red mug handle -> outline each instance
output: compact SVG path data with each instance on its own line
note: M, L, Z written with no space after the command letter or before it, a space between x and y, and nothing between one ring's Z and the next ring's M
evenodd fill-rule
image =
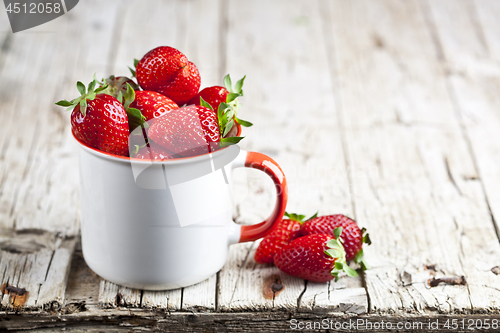
M274 183L276 188L276 204L270 216L262 222L254 225L246 225L241 227L239 243L254 241L265 236L272 229L276 222L280 222L284 215L288 198L286 177L278 164L271 158L263 154L255 152L248 152L242 151L239 153L246 156L243 163L239 165L235 165L235 167L242 166L263 171L270 176Z

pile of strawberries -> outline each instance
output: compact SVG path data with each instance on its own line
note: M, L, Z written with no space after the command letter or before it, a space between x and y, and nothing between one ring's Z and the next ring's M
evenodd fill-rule
M224 86L212 86L199 91L201 80L199 72L195 64L189 61L184 54L172 47L162 46L149 51L142 59L135 61L135 69L131 69L133 75L137 80L138 85L131 78L112 76L100 82L94 79L87 87L81 82L76 83L81 96L70 101L64 100L55 103L72 110L71 119L72 130L76 138L87 145L107 153L144 159L160 160L198 155L214 151L226 145L237 143L243 138L238 136L240 126L251 126L251 123L237 118L236 113L239 106L238 97L243 95L242 88L245 76L233 86L229 74L224 79ZM132 133L139 126L143 129L138 132L146 138L146 143L134 145Z
M87 87L81 82L76 83L81 96L70 101L64 100L55 103L72 110L71 119L72 130L76 138L87 145L107 153L141 159L161 160L198 155L214 151L226 145L238 143L242 139L239 135L241 126L252 126L249 122L239 119L236 115L239 105L238 98L243 95L244 77L233 86L229 74L224 79L224 86L212 86L199 91L201 81L198 69L185 55L172 47L162 46L149 51L142 59L135 61L135 69L131 69L132 74L137 80L137 84L131 78L112 76L100 82L94 79ZM273 263L285 273L315 282L323 282L338 278L338 274L343 271L350 276L357 276L357 272L348 265L348 261L353 260L365 269L366 265L363 259L363 243L370 243L368 235L358 227L355 221L342 215L314 216L304 221L305 215L286 214L287 219L281 220L261 242L255 254L255 261L262 264ZM134 135L138 132L145 140L145 144L134 145Z
M304 221L305 215L290 214L286 213L287 218L278 223L268 235L263 238L256 251L254 258L256 262L261 264L274 263L279 269L288 274L315 282L325 282L333 279L337 281L339 272L343 271L349 276L357 276L357 272L348 265L348 261L352 260L360 265L362 269L366 269L367 265L363 258L363 243L371 244L369 237L365 229L360 229L355 221L343 215L330 215L318 217L314 216Z

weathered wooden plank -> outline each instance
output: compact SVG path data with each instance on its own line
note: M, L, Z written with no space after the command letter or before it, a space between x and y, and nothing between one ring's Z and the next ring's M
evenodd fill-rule
M338 80L341 116L345 137L349 165L376 166L377 172L360 174L350 178L354 198L356 218L370 230L374 245L365 253L373 268L364 274L372 312L418 312L437 311L441 313L479 310L471 305L472 285L487 290L477 277L488 279L490 272L478 267L477 251L487 247L489 257L478 262L484 263L497 255L499 248L485 198L468 144L464 137L449 95L443 68L420 6L416 2L382 1L375 2L359 1L355 2L335 1L327 8L330 12L323 21L333 38L327 40L330 45L330 60L336 65L332 74ZM439 286L431 289L426 282L432 276L466 276L470 286ZM428 264L435 264L436 271L424 269Z
M481 332L498 332L496 325L500 319L500 315L465 315L427 316L417 315L404 318L393 316L363 315L354 317L332 313L292 313L273 311L261 313L256 312L236 313L205 313L179 312L165 313L161 311L149 311L137 309L117 309L106 311L106 315L100 315L94 311L87 311L76 314L63 314L56 317L45 314L2 314L4 321L0 322L0 329L19 330L31 329L40 332L52 332L57 329L72 332L101 332L105 331L128 332L132 331L145 332L245 332L289 332L293 330L317 331L328 330L332 331L387 332L427 332L432 331L470 333L471 328L482 327ZM450 329L452 323L456 323L456 328ZM489 328L483 323L489 323Z
M483 245L493 243L496 239L489 224L495 221L498 235L500 215L500 174L498 166L500 162L500 119L498 112L500 101L498 95L500 83L500 68L498 64L500 54L496 48L500 40L497 34L492 32L500 28L499 20L491 20L492 15L500 15L500 7L495 1L466 1L460 2L444 1L437 3L432 3L425 7L432 29L442 53L442 63L448 70L447 78L449 83L450 94L455 103L455 108L460 120L465 137L469 144L478 172L478 179L484 189L491 215L485 222L475 221L474 226L465 224L463 232L467 235L463 245L472 250L469 254L470 259L466 265L476 267L467 271L472 307L477 311L488 311L498 307L499 287L497 276L490 270L498 264L498 253L495 247L487 247ZM451 20L450 13L454 13ZM491 25L496 23L496 27Z
M71 256L76 242L75 238L67 239L60 238L53 234L42 231L33 231L7 235L0 237L0 267L2 279L0 284L26 290L28 296L23 301L19 301L20 292L3 293L2 307L8 309L42 309L60 308L64 302L65 289L68 278ZM14 296L18 298L18 302L14 302Z
M0 172L2 176L0 198L1 223L4 228L30 229L35 228L58 232L69 235L78 234L78 172L76 158L76 150L69 132L69 114L53 104L60 98L70 98L75 95L74 82L78 79L88 82L94 72L102 72L101 59L94 54L105 55L109 50L113 23L117 6L117 2L100 5L101 11L88 16L94 3L77 7L80 14L76 17L70 14L29 31L17 33L13 35L2 72L2 93L8 96L5 106L3 98L0 106L7 121L8 133L0 143L4 160ZM50 92L38 89L42 83L54 90Z
M23 307L34 308L55 309L63 304L75 238L79 231L79 208L77 152L70 134L69 114L54 105L54 101L75 96L74 82L78 80L87 81L92 78L93 71L102 72L104 67L99 57L109 52L112 33L112 27L118 2L99 4L100 11L94 14L95 2L90 1L78 6L79 15L69 14L28 32L10 33L8 42L2 49L0 112L4 121L0 137L0 228L4 230L15 228L18 232L15 236L18 242L3 249L1 260L8 261L9 272L3 281L28 290L29 296ZM8 254L11 248L22 248L20 253ZM3 297L3 306L7 305L8 296ZM23 266L19 272L10 270ZM9 235L11 231L3 231L3 235ZM50 87L51 92L39 87Z
M250 119L256 126L244 130L247 138L240 143L244 149L266 153L278 161L287 176L289 187L288 211L311 214L317 211L321 214L342 213L353 216L345 162L335 111L334 91L329 73L322 27L319 17L322 6L317 2L287 1L252 3L239 1L229 3L228 14L227 61L227 69L238 77L248 74L241 117ZM306 309L316 297L317 309L326 309L334 304L327 298L314 296L323 293L328 294L328 284L318 284L310 294L303 280L286 275L272 265L258 265L253 261L256 244L233 246L230 258L220 274L219 309L226 311L282 309L297 309L302 296L308 295L309 299L300 305ZM267 176L245 169L246 178L235 183L235 192L245 193L238 206L239 222L259 222L271 212L274 202L274 190ZM264 297L263 290L268 280L278 279L285 289L268 299ZM235 178L244 173L237 169ZM273 60L264 61L270 53ZM257 29L255 25L257 19L260 23ZM353 297L353 302L357 303L359 299ZM360 304L366 304L366 297Z

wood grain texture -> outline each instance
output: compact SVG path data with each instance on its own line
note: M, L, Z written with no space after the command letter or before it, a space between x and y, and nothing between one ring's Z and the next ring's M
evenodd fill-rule
M341 104L341 117L346 137L349 165L376 166L377 172L361 174L351 178L357 219L370 230L374 245L366 253L372 268L365 273L367 290L370 298L370 311L383 313L416 312L423 313L436 311L440 313L483 311L497 311L496 302L486 302L490 306L476 307L470 294L497 296L498 280L493 280L491 271L485 267L492 265L500 250L481 182L449 94L440 52L431 32L432 27L419 3L394 1L356 2L334 1L329 9L332 16L326 23L332 34L330 59L336 66L333 74L338 76ZM433 288L426 286L431 273L437 276L466 276L469 286L455 286L443 285ZM436 265L436 272L424 268L430 264Z
M499 265L500 195L500 117L500 72L499 1L489 0L438 1L420 0L293 1L193 0L156 1L153 10L138 0L97 2L80 2L68 15L31 30L12 35L5 13L0 15L0 113L4 130L0 131L0 281L30 292L22 308L38 314L8 315L20 299L4 291L0 300L2 315L9 318L9 328L48 328L54 326L87 327L96 330L123 322L135 329L198 330L285 331L289 318L320 318L341 313L341 317L374 314L385 320L447 318L487 318L461 316L457 313L499 313L500 281L491 268ZM97 77L128 74L127 66L158 45L170 45L183 51L202 73L202 87L220 84L223 76L229 72L235 80L247 74L240 116L256 125L245 130L241 148L266 153L281 165L289 181L289 211L307 214L344 213L368 228L375 244L365 250L371 269L358 279L341 278L337 283L317 284L290 277L271 265L257 265L253 259L258 242L232 246L226 266L217 274L190 288L153 292L120 287L97 277L85 264L79 246L79 195L77 151L70 133L69 114L52 105L58 99L75 97L75 80L88 82L95 71ZM272 211L275 190L266 175L254 170L239 169L234 171L235 221L245 224L260 222ZM467 286L441 284L433 289L426 284L429 278L465 275ZM285 287L278 294L265 291L270 280Z
M500 163L500 118L498 112L500 104L499 92L500 82L500 55L495 49L500 40L499 35L490 33L500 28L499 20L491 21L491 15L500 15L500 7L496 1L466 1L460 2L445 1L437 3L431 2L426 8L438 45L443 52L442 65L448 69L447 78L449 93L454 103L454 107L461 125L463 133L478 172L478 179L482 186L491 216L483 222L475 221L474 227L467 230L467 234L470 238L467 244L467 248L477 248L470 255L469 265L477 269L468 270L471 305L477 311L497 311L499 292L499 279L491 270L498 260L498 253L495 246L483 246L495 242L494 229L489 226L494 225L498 236L500 213L500 197L498 189L500 185L500 172L498 167ZM485 229L480 233L476 232L478 228ZM484 30L483 24L491 29ZM496 27L490 26L496 21Z
M91 1L77 7L70 14L26 32L7 33L1 51L0 111L3 119L2 125L5 130L0 131L0 225L2 242L0 260L2 267L2 283L26 289L29 293L24 309L60 310L65 301L65 291L74 247L79 231L79 195L77 153L70 133L69 114L53 104L60 99L70 99L77 94L74 83L78 79L84 81L90 80L94 72L103 72L104 64L96 54L104 55L108 53L116 10L116 3L99 4L100 12L92 14L95 3ZM10 295L2 294L2 307L11 309Z
M335 103L331 78L325 69L328 65L320 17L321 6L317 3L307 3L300 1L253 2L235 1L229 3L227 42L227 72L248 76L242 113L256 125L244 131L249 135L241 143L242 148L266 153L275 159L284 170L289 186L289 196L288 211L313 215L317 210L321 214L342 213L353 216L346 169L337 120L334 116ZM256 264L253 258L257 245L244 244L233 246L227 263L220 273L219 308L224 311L263 310L331 309L347 299L329 297L329 284L318 284L310 289L304 281L282 273L274 266ZM274 194L271 182L265 176L251 170L245 170L246 183L235 181L235 192L247 194L238 206L238 221L255 223L264 219L272 209ZM264 296L263 289L269 279L279 279L285 289L270 299ZM352 297L353 306L366 312L367 302L365 290L357 288L355 292L360 298ZM298 93L290 95L290 81ZM266 60L266 56L272 48L273 58ZM259 29L254 28L256 20L260 22ZM336 307L340 311L347 310L348 306L342 308ZM238 56L245 53L245 57Z

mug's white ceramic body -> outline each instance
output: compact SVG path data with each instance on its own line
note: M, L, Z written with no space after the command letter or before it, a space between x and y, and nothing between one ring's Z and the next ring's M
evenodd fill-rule
M189 158L152 162L126 158L104 153L83 144L77 140L80 147L81 206L82 215L81 228L83 256L89 267L97 274L110 281L127 287L151 290L164 290L188 286L204 280L220 270L226 261L229 245L242 241L254 240L261 237L270 230L274 222L282 218L286 204L286 184L280 183L283 198L279 198L272 216L258 225L242 227L249 230L242 232L241 226L232 221L231 170L236 167L256 167L248 164L248 154L258 154L241 151L234 145L209 154Z

